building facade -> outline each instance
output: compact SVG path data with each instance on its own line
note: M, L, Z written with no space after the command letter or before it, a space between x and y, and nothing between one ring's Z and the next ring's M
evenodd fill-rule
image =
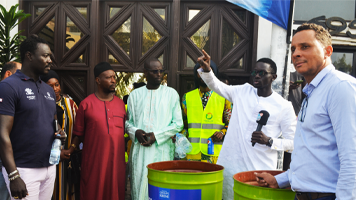
M270 57L277 62L278 70L278 78L273 87L278 93L286 95L284 83L286 82L285 69L286 49L286 31L270 22L259 17L244 9L223 0L201 0L189 1L185 0L129 1L108 1L86 0L64 1L45 1L19 0L20 8L32 16L19 24L19 30L25 30L24 35L38 34L49 42L57 62L54 68L61 78L61 85L64 92L70 94L78 103L95 90L93 68L98 62L105 61L110 62L117 72L142 72L144 61L150 57L156 57L161 60L166 70L168 85L176 89L181 95L194 88L193 67L196 60L201 54L202 49L208 52L219 68L219 72L226 73L232 80L232 84L242 84L249 81L249 74L257 59L264 57ZM0 0L1 4L8 8L17 2L6 0Z

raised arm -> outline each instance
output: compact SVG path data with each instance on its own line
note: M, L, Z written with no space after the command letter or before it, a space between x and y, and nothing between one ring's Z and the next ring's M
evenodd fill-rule
M210 57L203 49L202 51L204 55L204 56L199 57L197 61L201 66L202 67L198 69L198 72L200 76L209 88L218 94L231 102L233 102L233 93L235 89L240 86L231 86L227 85L219 80L214 74L211 69L210 64Z

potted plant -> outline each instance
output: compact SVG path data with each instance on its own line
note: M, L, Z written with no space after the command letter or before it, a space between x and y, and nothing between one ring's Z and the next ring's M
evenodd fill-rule
M20 23L31 15L29 14L23 13L23 10L16 11L19 5L19 3L11 7L8 12L0 3L0 10L1 8L0 17L0 66L3 66L7 62L15 60L16 61L20 61L20 57L19 46L20 44L26 37L19 34L24 30L18 31L12 38L9 32L13 29Z

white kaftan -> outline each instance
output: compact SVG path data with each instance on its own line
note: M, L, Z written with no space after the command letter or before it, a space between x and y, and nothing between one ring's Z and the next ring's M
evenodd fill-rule
M182 111L181 110L178 93L172 88L161 85L157 90L150 90L145 87L143 87L136 89L129 95L128 102L128 108L127 113L128 119L125 124L126 126L126 131L129 135L132 142L133 140L129 161L130 167L131 189L131 194L132 200L148 200L148 192L147 165L156 162L173 160L174 154L174 146L171 137L183 129ZM137 129L144 130L146 133L153 132L157 141L152 146L148 147L142 146L135 137L135 133Z
M296 118L292 104L273 91L271 95L267 97L261 97L257 95L257 89L247 83L243 85L233 86L229 86L219 81L212 72L204 72L200 69L198 72L209 88L228 100L233 103L233 107L232 114L229 125L217 163L225 168L224 173L223 200L234 200L233 183L233 175L242 171L261 170L276 170L277 164L277 150L293 150L293 142L296 125ZM269 112L270 116L266 125L262 127L262 132L269 137L273 137L273 145L270 147L256 143L253 148L251 141L252 134L256 129L257 125L256 120L260 110L265 110ZM277 139L282 134L285 139Z

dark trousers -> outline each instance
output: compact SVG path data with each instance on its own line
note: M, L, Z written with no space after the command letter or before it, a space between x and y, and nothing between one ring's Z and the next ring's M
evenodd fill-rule
M334 195L330 195L332 196L328 196L315 199L316 200L335 200L336 198L336 196ZM296 196L294 200L298 200ZM311 198L310 200L312 200Z
M283 167L283 171L287 171L289 169L291 160L291 153L285 152L284 152Z

